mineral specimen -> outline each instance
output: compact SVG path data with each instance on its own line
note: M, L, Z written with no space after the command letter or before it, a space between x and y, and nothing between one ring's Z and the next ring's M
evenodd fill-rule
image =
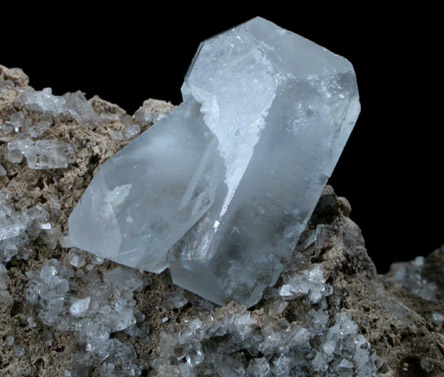
M80 92L71 93L67 93L62 96L53 95L51 88L46 88L41 91L25 90L20 96L17 101L17 103L31 110L36 111L47 117L65 115L72 118L78 122L92 124L96 121L97 117L84 95Z
M38 205L22 212L15 211L11 198L11 192L6 188L0 189L0 263L7 263L20 252L22 259L27 259L26 254L26 244L40 236L42 240L51 241L48 235L54 233L50 223L48 223L49 217L49 213Z
M70 266L64 265L54 259L45 261L39 273L31 271L27 274L31 281L27 293L27 299L38 308L38 317L44 323L54 327L61 331L74 331L78 337L78 341L88 353L80 360L76 369L82 370L84 374L68 374L74 376L90 375L88 371L91 365L98 360L106 360L102 367L111 366L121 368L124 376L135 376L141 374L135 372L138 368L135 362L136 355L132 347L110 337L111 333L129 329L137 323L136 315L140 317L140 313L134 311L135 302L133 298L133 292L141 288L144 284L135 270L125 272L120 266L104 275L103 282L95 270L91 270L81 274L76 277L88 287L80 292L76 292L74 280L75 270ZM108 376L115 375L104 373L100 376Z
M38 140L35 142L28 138L24 139L17 139L9 143L6 149L7 153L6 157L12 162L20 162L22 159L22 153L26 158L29 168L34 169L46 169L67 168L69 163L75 162L75 154L72 146L64 142L55 140Z
M400 262L392 264L391 268L392 278L395 282L399 284L407 290L419 297L431 301L436 299L437 286L433 282L429 282L422 277L422 271L424 264L424 257L418 255L414 260L407 263Z
M347 60L317 45L262 18L256 18L202 43L186 76L182 89L184 102L105 163L99 170L69 219L71 245L125 265L158 273L169 267L175 283L220 305L233 299L250 307L259 301L265 288L274 285L282 270L282 262L290 255L312 212L350 134L360 111L358 92L353 67ZM323 282L313 281L314 287ZM288 293L294 295L290 286Z
M290 259L285 264L277 285L265 290L262 300L250 310L235 303L220 307L171 283L167 272L160 274L140 273L71 247L69 239L52 231L63 228L75 202L91 180L95 167L128 142L112 140L110 131L121 131L135 122L145 128L150 119L139 121L116 106L97 97L88 100L99 119L92 130L89 124L79 124L63 113L52 118L52 126L42 135L44 139L68 141L76 151L76 163L63 170L32 170L25 163L13 164L2 154L12 139L28 136L25 123L16 132L7 125L13 113L20 112L35 125L45 115L14 104L24 90L30 90L26 76L20 69L7 69L0 65L0 162L8 173L0 181L0 375L14 377L33 376L98 377L194 377L198 376L261 377L310 377L417 376L440 377L444 375L443 345L444 301L444 246L424 258L392 266L390 275L378 275L367 253L359 227L348 216L352 208L345 198L337 197L330 186L326 187ZM152 107L143 105L145 114L163 114L164 101ZM50 248L58 238L64 240L62 247ZM379 209L376 227L387 213ZM382 240L374 251L388 249Z
M320 288L318 300L322 308L309 310L299 318L301 322L290 322L285 318L274 318L263 313L254 315L249 311L231 304L216 311L185 322L180 328L161 333L161 342L155 352L152 364L156 377L173 376L198 376L202 375L255 377L322 376L328 377L341 376L374 377L381 365L381 360L370 347L369 343L359 332L358 326L345 312L338 312L333 316L329 313L326 297L334 293L323 282L323 273L318 264L314 269L300 274L299 284L309 287L313 285L313 274ZM289 297L288 300L301 299L309 308L313 300L307 290L296 297Z

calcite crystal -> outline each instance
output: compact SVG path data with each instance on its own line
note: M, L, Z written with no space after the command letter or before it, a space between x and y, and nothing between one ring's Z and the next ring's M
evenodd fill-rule
M125 265L158 273L169 267L175 283L218 304L224 304L233 299L250 307L259 301L265 288L274 285L282 270L282 263L291 253L310 216L356 122L360 109L355 73L350 62L318 45L261 18L257 18L203 42L200 46L182 86L183 103L105 163L99 170L68 220L72 245Z

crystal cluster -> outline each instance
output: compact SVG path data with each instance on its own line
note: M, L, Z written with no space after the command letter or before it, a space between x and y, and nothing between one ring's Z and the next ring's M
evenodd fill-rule
M132 117L118 107L97 97L88 101L99 119L94 125L79 123L68 113L47 117L41 108L27 108L16 99L29 89L26 76L18 69L10 70L0 65L0 161L5 171L0 170L0 274L0 375L15 377L45 375L72 377L181 376L235 377L240 376L333 376L354 377L384 375L443 375L444 367L441 345L443 320L441 279L444 247L425 259L395 265L388 276L378 276L367 254L360 230L348 217L351 208L346 199L337 197L330 186L326 187L290 259L284 264L282 274L276 285L265 290L261 301L251 309L235 303L220 307L171 283L167 273L157 275L124 268L70 246L69 237L60 238L60 230L72 209L73 201L90 181L95 168L128 142L124 135L140 126L141 131L173 107L150 99ZM16 166L5 158L7 144L21 136L37 140L54 139L69 142L77 152L76 163L72 168L55 171L29 170L25 163ZM124 186L106 199L105 216L113 207L120 208L131 194L132 187ZM410 295L387 279L393 278L415 295ZM65 251L55 245L59 238ZM38 129L28 132L36 124Z
M94 266L101 261L86 264L85 256L78 250L72 249L66 257L65 264L54 259L46 260L38 273L31 271L27 273L30 282L26 297L37 309L39 319L44 323L60 331L73 331L84 351L77 355L76 366L66 376L86 376L91 367L99 365L100 375L105 377L112 376L136 376L140 374L140 369L137 363L135 351L132 346L111 337L112 333L125 330L133 336L140 336L140 331L136 324L144 320L144 315L134 309L136 302L133 297L133 292L140 290L146 284L135 270L129 271L119 267L105 273L102 280Z
M42 91L22 90L15 102L16 106L22 109L11 114L8 121L3 124L2 128L3 134L9 136L9 141L5 149L4 155L7 160L13 163L20 163L24 156L27 161L28 167L32 169L54 169L67 168L69 164L75 162L75 151L69 143L58 140L35 140L44 136L45 132L53 126L53 118L62 118L71 119L79 123L86 124L93 126L97 120L97 116L89 103L81 92L67 93L62 96L54 96L49 87ZM7 174L1 172L5 169L0 166L0 176Z
M305 271L301 274L296 274L287 280L287 282L280 288L279 295L286 299L292 299L307 296L312 304L316 304L320 302L323 297L332 294L332 287L326 284L326 281L320 268L317 265L313 270Z
M69 164L75 162L75 153L71 145L61 141L53 140L40 140L34 141L29 138L20 138L9 142L5 151L5 157L10 161L16 163L20 163L22 159L22 156L25 156L29 168L34 169L48 169L67 168Z
M150 358L151 375L161 377L227 376L232 377L315 376L336 377L377 377L381 362L360 332L357 324L341 309L333 288L329 283L322 263L306 263L307 258L325 248L334 236L323 223L306 231L295 260L285 266L282 283L266 291L264 307L251 311L234 303L217 309L212 304L177 287L166 289L162 298L163 307L173 313L189 303L194 311L184 310L180 324L170 320L167 310L163 318L157 346ZM140 353L136 354L132 344L112 335L122 331L132 337L146 337L147 333L141 330L145 316L139 311L133 294L150 283L150 278L132 269L121 268L102 269L103 279L97 271L103 261L76 249L71 249L61 261L45 260L40 271L26 273L30 279L27 297L37 310L39 320L57 330L74 332L81 349L75 358L75 368L65 372L65 376L85 377L95 372L102 377L137 376L141 374Z
M435 283L429 282L422 277L422 272L424 264L424 257L420 256L407 263L395 263L391 265L392 278L394 281L412 293L426 300L435 300L436 298L437 287Z
M322 270L318 264L311 269L291 276L286 284L281 287L275 300L268 313L250 313L243 308L230 305L192 320L185 320L179 330L161 334L161 341L152 364L155 371L153 376L164 377L168 376L187 377L208 375L249 377L326 376L356 376L363 377L378 376L377 371L381 365L381 361L370 348L369 343L359 332L357 324L344 312L331 312L326 298L334 293L332 287L325 283ZM299 321L292 322L280 316L289 303L295 300L301 300L295 304L311 307ZM299 289L296 295L288 295L287 291L293 289Z
M74 246L125 265L159 273L169 266L174 283L218 304L225 304L233 299L250 307L259 301L265 288L275 284L282 270L282 263L291 253L310 216L356 122L360 109L355 73L351 64L345 59L299 36L261 18L256 18L202 43L189 70L182 87L183 103L110 159L100 168L69 219L70 236ZM140 110L135 116L146 120L147 114Z
M97 116L84 96L80 91L73 93L67 93L62 96L53 95L51 88L46 88L41 91L26 90L22 93L17 100L18 104L24 107L42 114L44 118L67 116L72 118L79 123L88 124L93 124L97 120Z
M5 143L1 158L13 164L20 164L25 157L29 168L38 170L55 169L64 169L76 161L75 148L67 141L49 139L48 135L58 126L62 123L67 124L74 129L95 127L101 122L111 128L109 132L119 140L127 140L135 137L146 124L135 120L118 107L99 99L95 100L106 103L105 111L97 115L93 109L93 101L88 101L80 91L59 96L53 95L50 88L38 91L18 86L11 80L0 81L0 95L5 93L5 98L13 98L10 109L0 123L0 141ZM47 195L43 205L33 206L22 211L16 211L13 202L17 199L12 192L3 187L0 191L0 262L6 263L14 256L27 259L33 251L29 246L32 241L39 239L47 248L54 249L62 236L59 226L53 226L61 211L61 205L55 195ZM0 178L8 175L5 166L0 164ZM7 71L9 76L13 72L0 65L0 74ZM112 131L114 127L121 127L122 131ZM112 113L117 109L118 114Z
M27 259L31 251L26 248L30 241L40 238L44 242L45 246L51 249L55 249L58 238L61 234L60 230L52 226L50 222L50 214L44 209L38 205L22 212L15 210L11 201L11 194L8 189L4 188L0 190L0 262L6 263L13 257L20 253L20 258Z

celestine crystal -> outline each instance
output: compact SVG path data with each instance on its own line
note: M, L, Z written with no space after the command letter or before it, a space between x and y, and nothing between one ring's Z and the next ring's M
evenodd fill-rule
M261 18L256 18L201 43L182 87L183 103L110 159L101 167L68 220L71 243L75 246L125 265L158 273L169 267L174 283L220 305L235 300L250 307L259 301L265 288L274 285L282 270L282 264L290 255L310 216L356 122L360 109L356 78L351 62L302 37Z

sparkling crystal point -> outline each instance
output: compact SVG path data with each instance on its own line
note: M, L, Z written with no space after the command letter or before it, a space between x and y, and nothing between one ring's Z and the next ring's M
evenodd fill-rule
M250 307L259 301L265 288L275 283L282 269L282 263L291 253L310 216L356 122L360 109L355 73L350 62L318 45L261 18L256 18L202 43L191 65L182 88L184 102L103 165L90 185L70 218L70 235L73 245L129 266L159 272L169 266L175 283L218 304L224 304L233 299Z

